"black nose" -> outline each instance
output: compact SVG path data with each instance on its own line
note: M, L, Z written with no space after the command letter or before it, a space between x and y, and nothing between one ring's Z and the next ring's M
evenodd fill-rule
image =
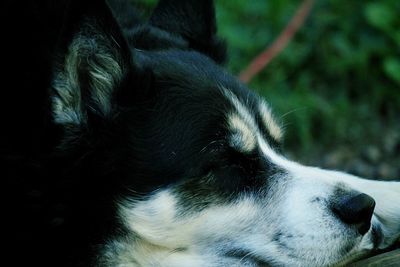
M371 223L371 218L373 214L375 203L374 199L367 194L361 193L361 194L349 196L345 196L341 197L339 201L333 205L332 209L337 216L344 222L350 225L354 225L357 229L360 234L363 235L369 230Z

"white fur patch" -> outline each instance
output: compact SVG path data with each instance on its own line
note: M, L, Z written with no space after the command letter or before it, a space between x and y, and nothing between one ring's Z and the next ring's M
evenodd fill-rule
M127 266L131 267L142 266L173 267L184 267L188 266L195 267L256 266L243 259L243 264L238 263L241 259L225 258L220 255L222 248L210 245L217 244L219 240L228 237L245 239L251 228L249 228L260 213L259 206L250 198L240 198L232 204L224 205L215 205L197 213L181 213L174 195L168 189L156 193L147 200L134 203L129 201L121 204L121 218L134 235L111 241L105 248L100 266Z

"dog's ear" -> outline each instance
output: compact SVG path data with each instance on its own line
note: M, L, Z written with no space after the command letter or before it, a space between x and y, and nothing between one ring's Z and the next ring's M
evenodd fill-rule
M59 50L54 69L52 84L52 105L55 122L59 124L71 126L87 124L91 116L106 118L113 116L115 91L121 84L126 74L132 70L132 55L118 25L105 2L96 0L71 1L69 8L66 12L65 25L61 35Z
M150 24L173 34L181 36L188 41L191 48L203 53L214 59L217 63L223 63L226 58L226 49L225 42L217 38L216 33L216 22L213 0L160 0L153 13L150 19Z

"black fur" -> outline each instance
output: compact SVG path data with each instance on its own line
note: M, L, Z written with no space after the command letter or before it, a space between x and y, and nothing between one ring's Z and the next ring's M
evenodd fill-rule
M258 162L257 151L247 156L240 155L226 144L227 129L222 123L233 106L220 91L221 87L228 88L248 103L250 109L256 107L255 96L219 66L226 59L224 42L216 38L216 28L212 1L179 1L161 0L148 22L140 22L135 12L128 12L112 1L113 12L104 1L85 0L71 0L43 1L5 1L3 26L7 24L5 58L3 63L6 68L2 91L1 120L0 156L2 177L5 181L5 208L6 231L3 245L5 254L3 261L15 266L90 266L95 262L98 249L109 239L124 232L116 217L116 202L121 198L137 194L145 194L163 186L190 180L182 190L194 190L190 185L195 177L204 177L211 174L216 177L211 187L222 200L240 190L253 190L260 186L260 181L246 179L250 171L277 171ZM106 39L115 51L123 70L121 79L113 88L111 99L112 108L109 114L104 114L89 100L93 89L88 85L90 64L79 67L78 71L84 111L87 115L87 123L76 125L55 123L51 100L58 95L52 86L55 73L64 67L71 43L78 34L91 38L96 35ZM89 62L97 53L98 44L93 43L93 54L85 54L80 62ZM224 169L228 167L235 180L227 180ZM88 25L92 26L90 31L80 31Z

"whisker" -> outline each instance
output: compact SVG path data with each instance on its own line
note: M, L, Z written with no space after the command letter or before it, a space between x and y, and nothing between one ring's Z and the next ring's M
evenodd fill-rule
M288 115L289 115L300 110L304 110L307 108L305 107L299 107L301 108L296 108L285 113L281 116L279 117L282 119Z
M200 153L202 153L211 145L219 141L215 140L213 141L212 141L209 143L204 147L200 150Z

